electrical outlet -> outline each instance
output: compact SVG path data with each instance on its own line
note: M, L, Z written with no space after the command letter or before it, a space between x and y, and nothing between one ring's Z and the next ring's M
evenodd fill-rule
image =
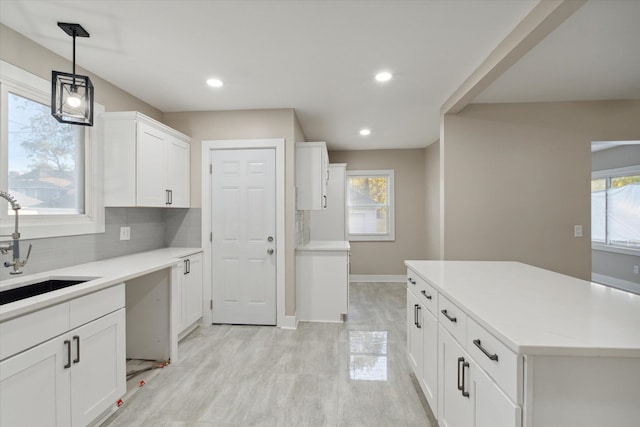
M639 266L637 265L635 266L634 267L634 272L635 274L639 274Z
M583 234L582 225L575 225L574 228L574 237L582 237Z
M128 227L120 227L120 240L130 240L130 227L126 226Z

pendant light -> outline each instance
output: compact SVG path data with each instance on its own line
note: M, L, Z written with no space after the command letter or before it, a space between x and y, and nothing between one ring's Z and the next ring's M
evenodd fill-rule
M58 26L73 38L73 74L56 71L52 71L52 80L51 113L59 122L87 126L93 126L93 118L94 88L88 76L84 76L76 74L76 66L75 62L76 50L76 37L89 37L89 33L79 24L58 22Z

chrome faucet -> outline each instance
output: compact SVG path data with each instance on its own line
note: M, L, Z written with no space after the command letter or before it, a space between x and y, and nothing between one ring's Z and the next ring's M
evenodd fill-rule
M4 267L14 267L10 274L22 274L22 269L27 263L31 253L32 245L29 245L27 256L24 260L20 260L20 254L19 241L20 237L19 228L19 219L18 212L21 207L17 200L7 192L3 190L0 190L0 196L8 201L15 212L15 231L10 235L5 235L11 237L13 241L8 244L0 244L0 253L4 255L8 253L11 249L13 253L13 262L4 262Z

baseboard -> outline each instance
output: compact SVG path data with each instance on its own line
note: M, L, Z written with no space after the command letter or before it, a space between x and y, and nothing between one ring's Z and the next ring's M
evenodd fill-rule
M357 275L351 274L349 281L352 282L373 282L377 283L382 282L404 283L406 280L406 275Z
M640 294L640 283L637 283L604 275L592 273L591 281L602 284L637 294Z
M282 323L280 326L281 329L288 329L293 330L297 329L298 323L297 316L295 315L291 316L287 316L285 315Z

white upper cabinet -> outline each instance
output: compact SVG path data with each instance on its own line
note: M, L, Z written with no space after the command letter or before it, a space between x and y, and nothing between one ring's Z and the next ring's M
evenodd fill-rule
M325 142L303 142L301 143L296 143L295 153L296 161L295 167L296 173L296 187L297 191L296 200L296 210L322 210L327 208L327 185L329 178L329 161L327 148Z
M105 160L105 206L131 207L135 206L154 207L176 207L185 208L190 206L190 141L189 137L154 120L138 112L116 112L102 114L104 134Z

